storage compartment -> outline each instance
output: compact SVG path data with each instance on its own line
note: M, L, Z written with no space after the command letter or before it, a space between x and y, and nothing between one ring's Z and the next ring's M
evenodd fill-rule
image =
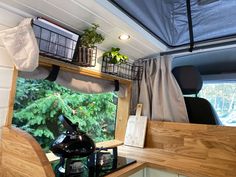
M131 80L141 80L143 69L142 65L138 63L133 63L127 62L116 64L111 63L108 61L111 61L110 58L104 57L102 62L102 66L101 70L104 74L105 73L113 75L117 75L116 76Z
M89 48L79 47L79 35L75 33L65 29L48 21L41 18L38 18L33 20L33 24L32 24L36 39L37 39L38 44L40 52L40 55L66 62L80 66L85 66L87 67L96 65L96 61L97 49L96 47L92 48Z
M74 55L76 47L77 42L80 36L76 34L64 29L45 20L40 18L33 20L33 29L35 33L35 36L37 40L40 52L41 55L65 61L72 62Z

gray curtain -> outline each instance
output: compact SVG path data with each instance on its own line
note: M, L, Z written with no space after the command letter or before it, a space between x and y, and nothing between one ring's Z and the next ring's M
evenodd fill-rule
M102 79L95 78L75 73L60 70L56 80L55 82L61 85L71 89L75 91L78 91L84 93L98 93L111 92L115 90L115 86L114 81L110 81ZM50 68L38 67L37 69L32 72L19 72L19 76L28 79L46 79L50 72ZM126 88L124 85L120 85L118 93L119 98L120 97L125 97L126 95Z
M143 62L143 75L140 87L139 102L143 104L143 115L144 115L153 120L165 121L182 122L188 122L188 118L184 100L181 90L178 85L173 75L172 74L171 69L172 57L165 56L163 57L157 57L153 59L147 60Z

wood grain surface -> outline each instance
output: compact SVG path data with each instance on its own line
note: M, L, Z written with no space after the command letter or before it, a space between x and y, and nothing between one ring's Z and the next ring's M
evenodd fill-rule
M92 77L102 79L114 81L112 80L120 80L118 81L122 84L129 84L133 82L130 80L119 77L117 77L113 75L106 74L101 72L90 69L89 69L75 65L63 62L63 61L56 60L51 58L40 56L39 64L42 66L46 66L51 67L52 65L56 65L61 67L62 70L67 71Z
M125 138L125 135L127 124L130 111L130 107L131 93L131 84L125 86L127 86L127 93L126 97L120 97L118 98L117 113L116 122L115 135L115 139L123 142Z
M42 150L40 146L32 136L27 133L20 130L16 128L3 127L2 132L2 143L1 141L2 149L2 162L1 169L3 177L53 177L55 176L51 166L45 154Z
M99 148L113 148L119 146L123 144L123 142L118 140L109 140L111 141L107 141L96 143L96 147Z
M135 159L141 162L145 162L146 166L165 170L191 177L236 177L236 128L234 127L219 126L175 123L165 122L149 121L146 138L146 144L144 149L125 146L119 147L119 155Z
M7 118L5 124L5 126L11 126L12 122L13 114L14 110L15 96L16 92L16 88L18 73L17 69L14 67L13 75L12 80L11 90L10 93L12 94L10 94L8 110Z
M236 162L236 127L218 126L206 125L190 124L178 123L162 122L150 121L148 124L148 129L146 137L146 142L145 146L151 148L155 148L164 150L175 153L181 155L191 157L195 157L200 159L213 158L222 159Z
M2 177L3 176L2 171L3 171L2 166L2 127L0 127L0 177Z

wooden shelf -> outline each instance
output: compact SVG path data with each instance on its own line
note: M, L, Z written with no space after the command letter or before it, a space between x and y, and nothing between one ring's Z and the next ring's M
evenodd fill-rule
M116 77L112 75L107 74L97 71L89 69L75 65L61 61L54 59L46 57L40 56L39 63L39 65L44 66L51 67L52 65L56 65L62 67L60 68L66 71L73 72L78 74L82 74L83 75L92 77L106 80L110 80L112 81L117 80L122 84L129 84L133 82L131 80L123 79L125 78Z
M110 140L112 141L108 141L97 143L96 142L96 147L99 148L113 148L118 146L123 145L123 142L118 140Z
M61 159L59 158L61 157L59 157L55 155L51 152L47 153L46 152L47 159L48 157L49 162L51 162L51 163L56 161Z

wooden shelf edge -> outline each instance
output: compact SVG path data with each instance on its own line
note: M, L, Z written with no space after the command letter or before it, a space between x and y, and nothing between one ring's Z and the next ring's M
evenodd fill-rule
M72 72L80 74L87 76L93 77L101 79L114 81L115 80L120 80L118 81L122 84L130 84L133 82L130 80L122 78L107 74L97 71L93 70L78 66L68 63L54 59L48 58L49 57L40 56L39 61L39 65L43 66L47 66L49 67L53 65L55 65L60 66L63 70Z
M118 140L109 140L111 141L107 141L96 143L96 147L99 148L103 148L101 147L106 148L113 148L118 146L123 145L123 142Z

